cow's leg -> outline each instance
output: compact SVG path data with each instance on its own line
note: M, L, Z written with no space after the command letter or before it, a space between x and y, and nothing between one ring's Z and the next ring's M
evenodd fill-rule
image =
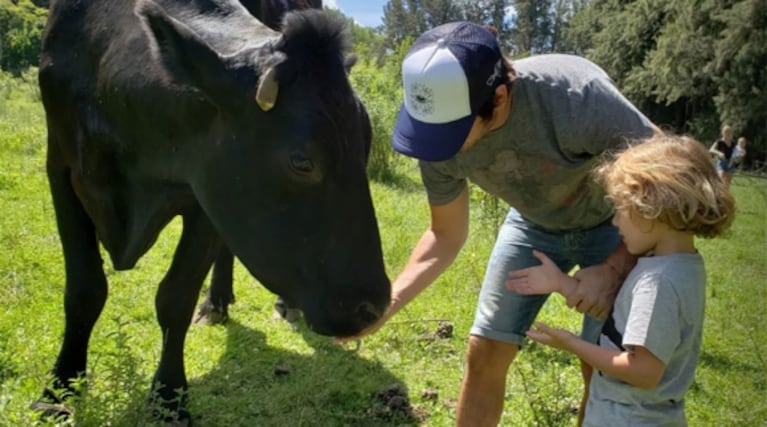
M282 297L278 296L274 304L274 311L273 318L277 319L281 318L287 321L288 323L293 324L298 321L301 315L300 309L291 307L288 303L284 301Z
M183 231L169 270L160 284L155 301L158 322L163 334L163 346L159 365L153 380L153 388L163 410L154 414L168 421L181 420L183 424L189 421L189 415L186 409L186 400L187 380L185 374L183 355L185 337L193 316L196 302L204 280L219 249L220 241L210 222L200 208L183 214Z
M50 159L48 175L65 264L65 290L64 294L65 328L63 340L57 360L53 369L54 381L54 389L62 390L67 394L72 392L71 380L83 375L86 370L88 342L94 325L102 310L107 297L107 283L103 270L103 265L93 224L74 192L71 182L69 168L60 168L53 170ZM62 397L50 389L46 389L41 399L32 404L33 409L43 411L47 416L66 415L69 411L61 405Z
M209 288L205 299L199 308L195 319L195 323L209 324L220 324L225 322L228 318L228 306L235 301L233 290L233 278L234 256L227 246L222 245L219 251L214 264L210 288Z
M200 305L194 323L211 325L224 323L228 318L228 306L235 301L233 290L233 274L234 256L226 246L222 245L217 255L213 268L211 283L205 299ZM281 318L292 324L298 320L301 314L299 309L290 307L279 295L274 304L274 318Z

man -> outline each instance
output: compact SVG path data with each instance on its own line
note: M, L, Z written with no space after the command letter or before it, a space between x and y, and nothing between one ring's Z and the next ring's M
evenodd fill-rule
M467 362L457 409L459 426L497 425L502 413L507 370L518 352L525 336L547 296L522 296L506 289L508 272L540 264L532 254L533 247L547 254L564 273L580 265L575 277L579 284L566 294L568 305L585 314L582 337L595 343L603 320L608 314L621 282L636 261L621 243L618 232L610 223L612 212L601 189L588 178L603 151L623 145L626 140L651 136L658 129L619 93L603 70L584 59L566 55L543 55L517 61L513 67L503 57L493 31L473 24L459 21L434 28L418 38L403 62L404 104L397 119L392 144L396 151L418 159L430 206L431 223L418 242L401 274L392 283L392 303L385 319L365 333L371 333L427 287L453 262L468 235L469 205L467 179L509 203L511 207L489 260L468 345ZM582 364L587 397L590 367Z

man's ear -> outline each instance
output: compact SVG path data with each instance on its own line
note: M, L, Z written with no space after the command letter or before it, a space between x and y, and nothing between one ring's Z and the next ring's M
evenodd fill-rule
M502 107L505 105L507 105L511 94L507 85L505 84L500 84L495 90L493 101L494 108Z
M491 121L499 123L505 123L509 116L511 109L511 97L512 95L509 89L509 86L505 84L500 84L495 90L493 98L493 112Z

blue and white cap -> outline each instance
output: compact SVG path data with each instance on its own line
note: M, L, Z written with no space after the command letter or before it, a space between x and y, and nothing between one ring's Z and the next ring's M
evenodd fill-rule
M455 22L439 26L422 34L415 42L402 63L402 75L404 90L404 101L399 113L393 134L392 147L400 153L426 161L442 161L453 157L463 145L473 125L479 108L494 96L495 89L502 80L502 55L495 35L485 28L468 22Z

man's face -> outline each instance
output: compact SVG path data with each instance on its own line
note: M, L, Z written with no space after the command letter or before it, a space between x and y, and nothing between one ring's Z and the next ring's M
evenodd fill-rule
M485 120L478 116L476 117L473 125L460 151L461 152L469 151L481 139L491 132L502 127L508 121L511 110L511 98L506 85L500 85L496 90L494 98L494 108L492 116L489 120Z
M473 125L463 145L460 150L461 153L468 151L482 138L492 130L490 124L491 122L486 121L479 117L476 117Z

